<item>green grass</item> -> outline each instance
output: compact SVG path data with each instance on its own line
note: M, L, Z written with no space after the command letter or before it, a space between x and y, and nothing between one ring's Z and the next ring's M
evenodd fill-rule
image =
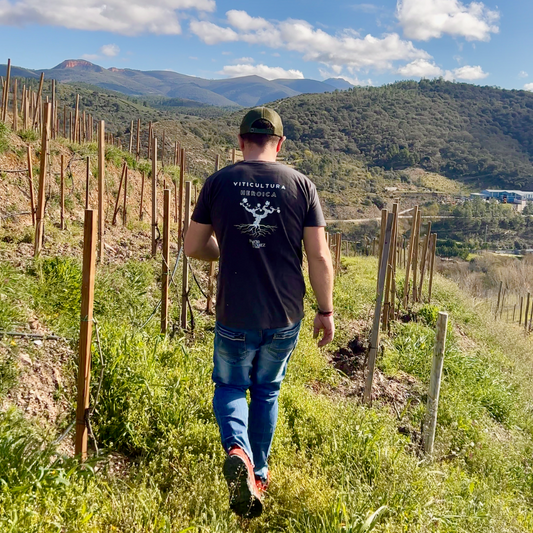
M0 530L16 532L182 532L279 532L488 532L511 533L533 531L533 485L531 393L527 384L533 351L531 343L512 330L504 334L487 325L488 317L450 282L437 277L434 305L415 308L415 322L394 324L377 364L387 377L409 373L417 379L411 400L397 411L379 399L372 408L364 407L359 399L346 394L345 380L311 338L312 296L306 299L307 314L280 398L279 422L271 456L273 483L262 518L243 524L228 510L227 491L221 472L223 453L211 405L213 318L197 313L195 336L180 334L169 338L158 334L158 316L143 330L139 329L160 296L155 281L159 267L151 261L129 261L121 265L98 266L95 306L105 364L102 392L92 423L103 456L84 469L55 453L49 444L54 435L40 435L13 410L0 415L0 495ZM26 284L30 296L25 302L57 333L75 339L79 325L79 291L82 276L79 261L63 257L40 260L26 273L18 271L19 281ZM354 334L353 324L369 323L375 294L375 258L344 258L345 271L336 281L335 296L339 333L332 349L345 346ZM442 308L450 313L450 317L434 463L423 457L417 445L401 427L416 435L424 416L436 314ZM118 476L113 471L113 454L120 453L127 465ZM93 376L99 376L100 365L96 352L93 358ZM173 319L177 318L177 293L172 288ZM200 297L197 288L193 288L192 299Z

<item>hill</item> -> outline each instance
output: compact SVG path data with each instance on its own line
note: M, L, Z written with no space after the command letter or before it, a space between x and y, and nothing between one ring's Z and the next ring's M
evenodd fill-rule
M65 60L54 68L41 70L30 70L17 67L12 68L13 76L38 78L43 71L47 79L54 79L62 83L85 83L131 95L155 95L186 99L221 107L249 107L304 93L334 91L340 87L347 88L353 86L344 80L333 80L331 84L314 80L276 80L270 81L258 76L250 76L220 80L210 80L169 71L147 71L113 68L106 69L85 60ZM0 65L0 76L5 76L7 65Z
M302 95L276 103L275 107L283 116L287 135L297 148L306 148L322 154L341 153L358 157L370 165L395 170L416 166L482 186L497 185L519 188L533 188L533 94L525 91L512 91L441 80L415 82L401 82L382 87L354 88L347 91L328 94Z

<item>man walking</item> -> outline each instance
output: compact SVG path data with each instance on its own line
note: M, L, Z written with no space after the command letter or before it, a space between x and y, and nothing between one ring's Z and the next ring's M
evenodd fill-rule
M259 516L262 511L262 497L269 483L268 459L278 415L278 396L290 357L297 343L303 311L305 285L302 270L302 239L308 260L310 282L318 302L318 311L314 320L314 337L324 330L318 346L328 344L334 336L333 305L333 268L324 230L325 223L315 186L308 178L291 168L275 161L285 139L281 117L272 109L260 107L248 112L242 121L238 138L245 161L224 168L208 178L199 196L185 240L185 253L191 257L208 261L220 259L216 308L213 379L215 386L213 405L224 448L228 454L224 464L224 473L230 492L230 508L239 515L249 518ZM250 390L250 405L245 396Z

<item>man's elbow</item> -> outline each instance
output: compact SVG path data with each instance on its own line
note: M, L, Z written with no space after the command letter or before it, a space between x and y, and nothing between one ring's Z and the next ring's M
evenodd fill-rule
M190 239L185 238L184 245L184 252L187 257L195 258L199 258L197 256L199 252L198 246Z

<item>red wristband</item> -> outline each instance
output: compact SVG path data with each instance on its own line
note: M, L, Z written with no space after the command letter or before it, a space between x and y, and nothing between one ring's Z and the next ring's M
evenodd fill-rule
M328 317L333 315L333 310L331 311L324 311L318 310L317 313L322 316Z

